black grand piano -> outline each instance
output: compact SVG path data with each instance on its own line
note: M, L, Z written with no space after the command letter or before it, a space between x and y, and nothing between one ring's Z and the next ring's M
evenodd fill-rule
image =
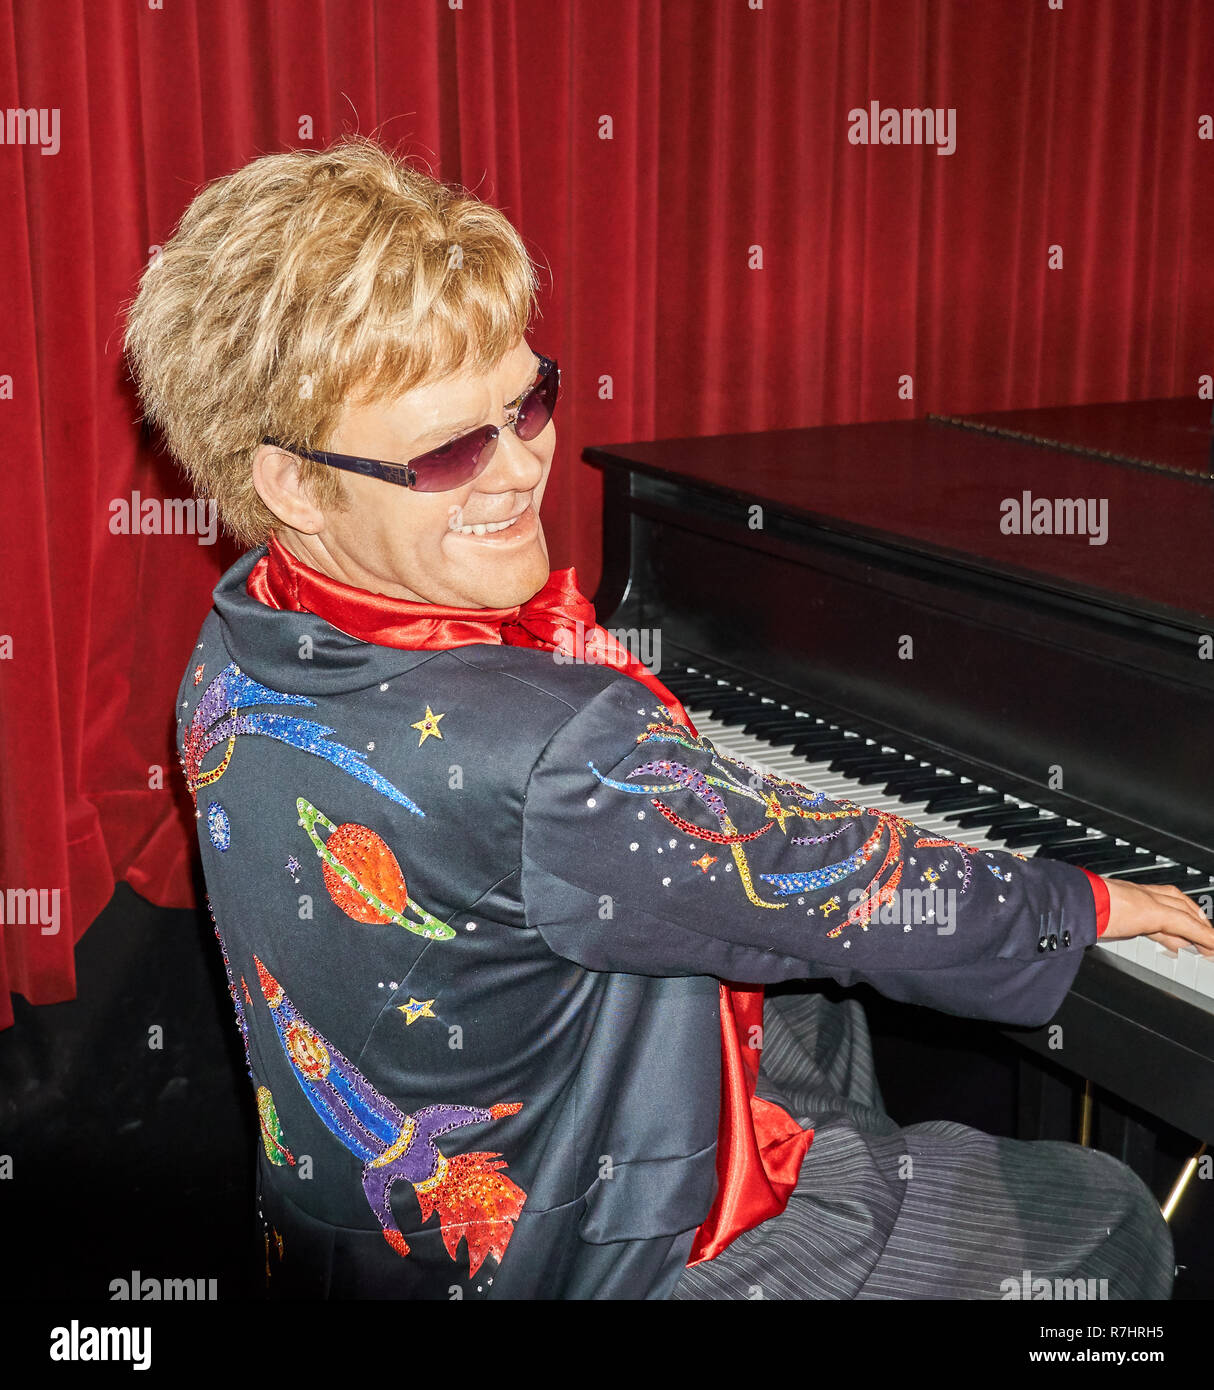
M701 731L738 757L764 762L811 786L891 809L972 844L1070 860L1106 875L1177 884L1211 913L1214 907L1214 490L1209 403L1186 398L589 447L583 456L604 473L604 575L595 603L602 622L624 640L647 628L659 675L685 704ZM1143 941L1089 949L1073 989L1050 1027L1008 1033L1054 1066L1032 1066L1042 1089L1021 1107L1022 1137L1055 1137L1040 1119L1057 1066L1190 1136L1214 1142L1214 962ZM1133 1164L1142 1126L1129 1123L1117 1149Z

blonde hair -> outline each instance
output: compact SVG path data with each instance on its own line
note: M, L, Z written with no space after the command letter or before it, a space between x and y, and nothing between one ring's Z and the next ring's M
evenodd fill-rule
M519 234L500 211L405 164L373 140L352 135L323 150L266 155L204 187L187 208L174 234L145 271L127 317L126 347L146 418L160 429L199 495L214 497L226 528L245 546L262 543L277 522L253 488L251 463L264 435L304 448L323 449L344 405L381 401L459 370L488 371L524 336L536 306L537 275ZM343 494L336 470L303 460L303 481L318 506L342 505Z

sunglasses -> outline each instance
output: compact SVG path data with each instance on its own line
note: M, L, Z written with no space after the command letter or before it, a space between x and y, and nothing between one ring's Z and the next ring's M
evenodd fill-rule
M385 481L421 492L441 492L458 488L479 476L493 459L500 428L490 425L474 430L402 464L322 451L313 451L290 446L267 436L262 442L309 460ZM539 362L539 380L513 404L513 413L506 421L520 440L528 441L539 435L553 417L559 390L560 372L556 360L537 354Z

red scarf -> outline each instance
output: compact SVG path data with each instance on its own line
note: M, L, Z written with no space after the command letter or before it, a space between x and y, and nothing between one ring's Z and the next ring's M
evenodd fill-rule
M247 582L248 595L275 609L311 612L358 640L406 650L435 650L475 644L509 645L544 650L561 648L573 655L614 667L641 682L665 704L675 718L696 733L681 704L652 673L597 624L593 606L579 590L574 568L552 572L543 589L522 605L505 609L465 609L394 599L345 585L303 565L272 535L268 555L256 563ZM814 1131L804 1130L782 1108L754 1095L761 1053L752 1040L762 1036L763 988L738 988L720 984L722 1083L717 1159L718 1188L716 1198L694 1241L689 1265L715 1257L739 1234L785 1209Z

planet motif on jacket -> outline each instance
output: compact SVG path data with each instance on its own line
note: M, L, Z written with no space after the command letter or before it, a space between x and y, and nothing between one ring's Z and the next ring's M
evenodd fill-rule
M432 915L408 896L404 874L393 852L381 836L368 827L354 823L335 824L303 797L297 799L299 822L309 836L322 863L323 882L332 900L346 915L359 922L376 925L395 924L427 939L451 940L456 934L453 928Z

